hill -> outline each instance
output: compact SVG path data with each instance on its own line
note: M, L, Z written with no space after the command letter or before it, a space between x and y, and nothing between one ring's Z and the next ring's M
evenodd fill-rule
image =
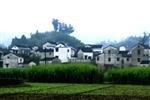
M41 33L37 31L37 32L33 34L32 33L30 38L26 38L25 35L21 35L23 36L20 38L15 37L13 40L12 38L11 47L15 45L28 46L36 46L34 45L38 46L42 46L42 44L48 41L51 41L60 43L64 43L68 44L68 45L76 48L77 47L85 45L79 40L74 37L69 35L70 34L66 34L61 32L53 32L55 31L49 32L41 32Z

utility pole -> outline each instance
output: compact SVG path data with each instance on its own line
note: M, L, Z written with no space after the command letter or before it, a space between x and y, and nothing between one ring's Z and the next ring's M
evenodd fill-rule
M148 51L149 53L148 57L149 65L150 67L150 32L149 34L149 40L148 38L149 47Z
M44 48L45 58L45 67L46 65L46 48Z

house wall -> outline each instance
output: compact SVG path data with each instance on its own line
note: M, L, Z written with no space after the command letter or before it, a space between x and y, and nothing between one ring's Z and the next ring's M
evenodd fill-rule
M77 58L80 59L85 59L83 58L83 54L82 50L79 50L77 54Z
M92 60L93 58L93 52L84 52L83 55L83 59L85 60ZM87 56L87 59L86 58Z
M131 58L129 57L122 57L122 55L117 53L119 52L117 48L110 46L106 48L105 48L103 52L103 53L96 57L96 63L103 66L106 65L112 65L120 67L127 66L129 66L131 63Z
M117 55L118 53L118 49L114 47L110 46L108 46L108 47L104 49L104 63L109 65L113 65L116 64Z
M138 45L134 47L133 47L131 51L132 57L132 62L131 60L132 64L132 65L136 66L140 65L140 64L143 59L144 51L144 47L142 45ZM140 54L137 53L140 52ZM140 59L140 61L137 60Z
M69 60L70 58L71 60L71 48L65 47L63 48L59 48L55 48L54 53L54 57L58 57L59 60L60 58L61 62L68 62ZM57 49L59 50L57 51L56 49Z
M17 67L18 65L18 57L16 55L12 54L9 54L3 57L3 66L4 68ZM8 63L8 67L7 65Z
M53 58L54 56L54 52L38 52L37 54L39 55L41 59L45 58L45 54L46 56L46 58Z

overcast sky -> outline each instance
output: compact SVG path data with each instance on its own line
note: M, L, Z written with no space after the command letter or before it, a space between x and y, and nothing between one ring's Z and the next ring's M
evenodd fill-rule
M24 33L28 38L31 32L34 33L37 29L40 32L50 31L54 29L51 23L52 19L55 18L59 19L62 23L63 22L74 25L75 31L72 35L79 39L85 43L97 43L104 40L116 40L118 41L127 37L131 35L137 36L142 35L143 32L150 32L150 0L0 0L0 43L4 43L8 45L12 38L16 36L19 37Z

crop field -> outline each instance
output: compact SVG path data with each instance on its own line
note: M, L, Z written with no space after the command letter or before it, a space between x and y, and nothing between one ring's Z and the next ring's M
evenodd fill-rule
M149 100L150 98L150 86L148 85L142 86L144 85L124 85L106 84L77 84L59 83L25 83L25 85L21 85L10 87L9 86L3 87L0 88L0 100L41 100L48 100L53 98L54 99L59 99L57 100L65 99L74 100L79 99L80 100L86 99L91 100L88 98L92 98L94 100L99 100L100 98L103 100L115 100L116 98L126 98L126 100L132 100L134 97L134 100ZM125 99L121 99L123 100Z

